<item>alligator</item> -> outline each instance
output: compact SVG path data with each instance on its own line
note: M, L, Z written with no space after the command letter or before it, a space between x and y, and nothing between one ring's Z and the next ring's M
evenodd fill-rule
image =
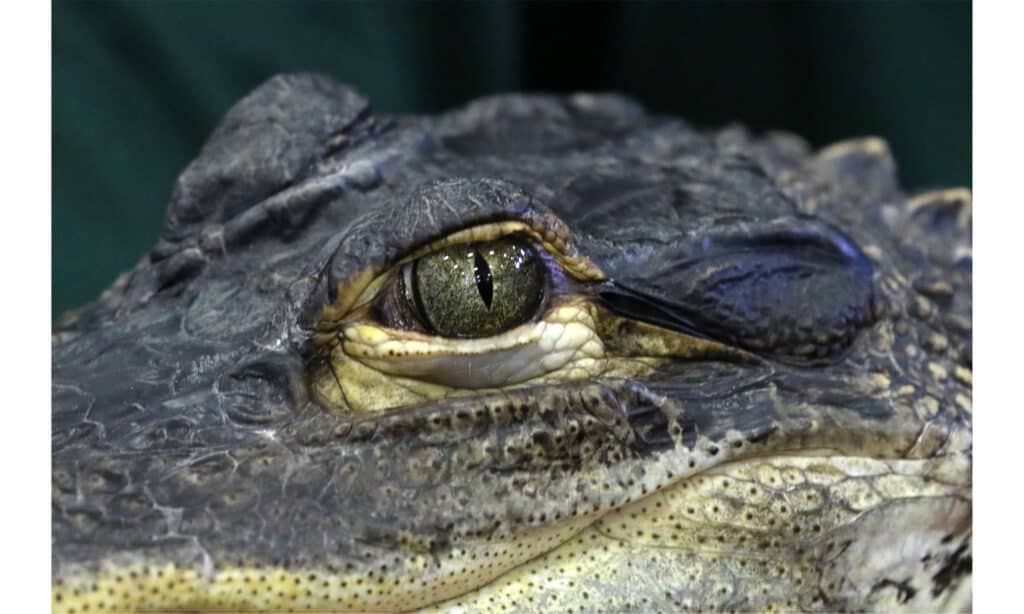
M904 192L889 148L881 138L857 138L815 150L793 133L755 133L739 125L706 131L615 94L497 95L436 116L378 115L357 90L316 74L274 76L233 107L175 183L161 237L148 254L92 303L57 318L52 335L52 606L54 611L502 611L506 612L970 610L972 536L971 197L967 188Z

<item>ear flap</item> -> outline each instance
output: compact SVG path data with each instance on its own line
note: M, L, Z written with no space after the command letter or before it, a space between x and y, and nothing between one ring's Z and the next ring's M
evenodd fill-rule
M872 264L852 241L834 229L816 221L797 218L761 224L744 224L706 236L700 242L661 246L657 251L648 252L643 261L630 263L628 271L619 261L617 274L598 292L608 307L627 316L686 333L711 338L764 355L795 363L825 361L838 354L849 344L860 329L874 319L874 290Z
M223 223L294 182L310 163L321 155L330 136L345 130L368 113L368 101L353 90L322 76L307 74L292 74L271 78L231 108L205 145L198 157L188 165L176 182L162 235L165 241L178 242L195 233L199 226L210 223Z

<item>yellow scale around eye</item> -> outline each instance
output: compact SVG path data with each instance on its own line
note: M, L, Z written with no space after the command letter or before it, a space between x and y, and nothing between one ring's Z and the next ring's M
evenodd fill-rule
M320 364L311 384L316 397L327 406L352 411L372 411L414 404L424 400L513 385L557 372L559 378L580 379L598 374L604 349L596 331L594 306L580 297L554 297L541 321L528 322L505 331L479 338L451 338L383 327L369 318L364 307L374 300L401 267L447 248L464 244L484 244L515 235L529 237L571 276L580 280L601 281L605 275L587 258L570 246L568 229L553 219L548 226L534 220L491 223L462 230L414 251L384 272L365 271L339 286L337 300L323 309L321 329L327 333L316 338L317 344L326 346L327 360Z
M596 376L601 370L604 347L596 332L593 307L580 297L563 299L539 321L525 324L495 336L477 339L448 339L414 332L384 328L367 322L353 322L343 325L339 342L332 350L327 368L333 372L314 378L314 391L331 405L345 407L351 411L372 411L413 404L426 400L504 387L557 374L560 379L582 379Z
M712 356L749 359L746 353L709 340L695 338L617 316L595 304L590 296L575 294L548 297L546 311L540 317L496 334L472 338L452 337L388 327L379 323L367 306L395 276L395 267L372 280L369 272L348 284L349 298L340 297L334 305L324 309L324 334L316 339L323 352L313 366L311 386L315 398L325 407L340 412L371 412L415 405L426 401L551 382L650 375L667 357L686 358ZM421 257L455 245L476 243L478 251L487 249L482 243L518 233L532 237L549 251L559 266L578 279L600 280L605 278L592 262L569 247L566 239L554 233L544 234L522 222L505 222L464 230L413 253L395 265L400 268ZM465 289L477 300L475 283ZM410 284L407 269L401 279Z

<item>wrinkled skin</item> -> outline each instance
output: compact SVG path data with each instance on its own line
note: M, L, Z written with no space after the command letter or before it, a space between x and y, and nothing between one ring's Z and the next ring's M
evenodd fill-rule
M359 94L322 77L276 77L235 106L176 184L162 237L152 252L93 303L65 315L55 326L53 353L53 603L55 610L395 610L432 606L509 611L970 609L971 553L971 197L964 189L905 195L883 141L849 141L814 154L793 135L752 137L739 127L705 134L674 118L647 115L632 102L615 96L491 97L438 117L375 116ZM469 226L531 215L557 220L570 231L572 247L602 273L585 283L586 300L616 325L599 327L607 353L650 353L650 339L699 339L717 351L666 352L638 373L533 382L363 412L325 404L310 390L327 306L349 303L354 281L381 272L418 247Z

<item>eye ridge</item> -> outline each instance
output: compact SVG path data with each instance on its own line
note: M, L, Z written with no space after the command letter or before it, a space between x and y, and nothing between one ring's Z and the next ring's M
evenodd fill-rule
M488 310L490 310L493 297L493 282L491 270L486 260L479 250L474 250L474 274L478 290Z

